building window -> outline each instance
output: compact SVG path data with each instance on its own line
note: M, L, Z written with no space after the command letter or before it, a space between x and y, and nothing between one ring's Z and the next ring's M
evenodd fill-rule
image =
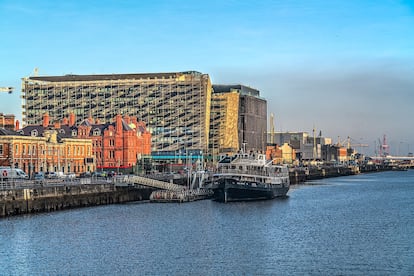
M76 130L72 130L72 136L77 136L77 131Z
M38 131L35 129L31 131L31 136L36 137L38 136Z
M0 144L0 155L3 155L3 144Z

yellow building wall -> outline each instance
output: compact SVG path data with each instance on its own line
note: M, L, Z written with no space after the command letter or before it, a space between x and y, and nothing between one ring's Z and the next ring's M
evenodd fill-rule
M221 148L230 149L234 149L235 152L239 149L238 132L238 124L239 102L239 93L228 93L223 96L226 98L225 115L225 122L221 125L222 129L223 138Z
M239 149L238 130L239 97L239 93L235 92L229 93L212 93L212 101L215 109L212 116L214 116L212 125L214 125L214 129L210 130L215 135L210 139L214 140L210 142L212 142L214 148L215 154L228 153L235 153Z

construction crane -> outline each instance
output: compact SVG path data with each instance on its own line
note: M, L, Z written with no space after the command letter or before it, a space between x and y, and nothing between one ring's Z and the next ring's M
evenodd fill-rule
M352 142L356 142L355 140L348 136L346 140L341 141L339 136L337 145L341 147L345 144L347 149L359 147L360 148L365 147L369 147L369 145L368 144L358 143L351 143L351 141L352 139Z
M0 92L6 92L10 94L13 92L14 88L12 87L0 87Z
M274 126L274 114L272 113L270 113L270 133L271 131L270 138L270 143L273 144L274 142L275 127Z

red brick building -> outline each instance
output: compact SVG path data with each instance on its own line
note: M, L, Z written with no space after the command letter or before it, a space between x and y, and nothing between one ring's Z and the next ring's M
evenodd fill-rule
M75 126L76 119L74 114L70 113L69 118L64 118L61 122L57 122L52 125L49 124L49 114L43 114L43 125L29 126L23 128L24 134L32 132L34 128L53 128L57 130L60 136L67 137L92 140L92 152L95 157L96 169L103 169L130 168L137 163L137 160L143 155L151 155L151 135L146 129L146 124L143 122L138 122L136 117L116 115L113 123L108 123L102 124L90 117L81 122L79 126Z

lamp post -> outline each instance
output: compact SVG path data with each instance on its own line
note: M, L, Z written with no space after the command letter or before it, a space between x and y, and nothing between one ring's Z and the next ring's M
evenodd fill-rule
M119 175L120 163L120 159L118 159L117 173L117 175Z

